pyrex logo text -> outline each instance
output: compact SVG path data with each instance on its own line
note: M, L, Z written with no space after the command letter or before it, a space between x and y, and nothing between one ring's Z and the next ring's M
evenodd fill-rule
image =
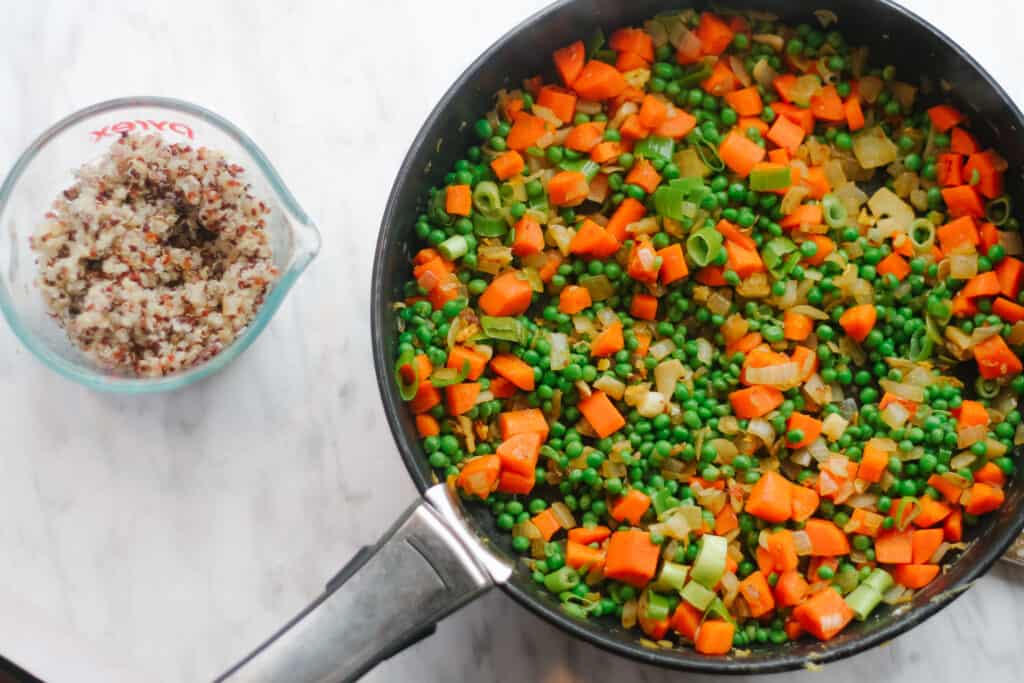
M183 123L175 122L147 120L135 120L133 121L124 121L104 127L97 131L92 131L93 141L97 142L104 137L115 137L119 134L133 132L137 127L142 130L147 130L151 128L161 131L166 129L194 140L194 135L192 129Z

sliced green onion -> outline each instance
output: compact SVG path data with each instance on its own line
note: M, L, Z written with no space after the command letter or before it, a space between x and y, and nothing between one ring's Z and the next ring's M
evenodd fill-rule
M751 189L758 192L779 190L789 187L792 182L792 178L791 169L787 166L772 167L768 168L756 168L752 170L749 177Z
M854 613L858 620L863 621L867 619L870 614L878 605L881 601L883 594L864 583L844 597L845 601L850 608Z
M712 591L697 581L691 580L680 592L681 597L699 610L703 611L707 609L716 598L716 594Z
M508 341L520 344L526 344L527 331L520 321L515 318L505 317L481 316L480 323L485 335L490 338Z
M600 170L600 165L589 158L585 157L577 160L566 160L560 163L559 167L566 171L580 172L585 176L588 182L592 180Z
M833 194L826 194L822 200L823 215L826 222L831 228L840 228L844 226L848 216L847 210L839 198Z
M704 267L714 262L723 248L723 241L721 233L711 228L703 228L693 232L686 240L686 250L692 261L699 267Z
M441 388L461 383L468 377L470 370L470 364L468 360L465 360L461 369L443 367L434 370L430 377L431 384L437 388Z
M570 590L576 586L579 582L579 576L573 568L564 565L562 568L547 575L544 580L545 587L551 592L557 594Z
M661 621L669 618L671 604L668 597L654 592L653 590L648 590L647 595L646 618L655 621Z
M504 235L508 232L508 226L505 220L499 216L497 217L489 217L479 213L474 213L472 220L475 234L480 237L500 237Z
M699 64L690 69L677 80L680 88L692 88L708 78L712 72L712 60L705 59Z
M1001 387L996 381L979 376L975 381L975 387L978 394L983 398L991 399L999 394Z
M734 624L736 623L735 619L723 602L720 598L716 597L707 608L705 611L705 618L709 616L714 616Z
M695 145L696 149L701 160L706 166L716 172L724 171L725 165L721 158L715 145L706 140L698 139Z
M903 531L907 529L916 517L920 514L922 509L920 504L916 497L906 496L902 498L895 514L896 526L899 531ZM904 513L908 505L912 505L912 510L904 521Z
M770 274L777 280L785 279L793 268L799 263L801 256L794 242L787 237L777 237L766 243L762 250L762 258Z
M986 207L986 219L997 226L1002 226L1008 221L1012 214L1012 204L1009 196L1003 196L989 202Z
M615 295L616 288L605 274L595 276L589 275L583 275L578 278L578 284L587 289L593 302L603 301Z
M689 571L689 567L679 564L673 562L665 561L659 574L656 581L651 585L655 590L674 593L682 589L684 585Z
M728 542L724 537L710 534L704 534L701 539L697 554L692 567L691 575L694 580L709 588L713 588L723 576L725 572Z
M928 333L927 329L915 331L910 340L909 351L910 359L916 362L928 360L932 355L934 348L934 341Z
M468 243L464 236L460 235L454 235L438 245L438 252L448 260L455 260L465 255L468 251Z
M446 191L439 191L434 194L428 210L428 215L431 221L439 225L450 226L455 222L456 216L448 213L446 209Z
M665 488L656 491L651 497L655 510L656 514L660 517L666 510L679 505L679 501L674 497L669 489Z
M499 188L496 183L489 181L482 181L477 184L472 193L473 204L478 212L492 218L499 215L502 204L500 192Z
M395 372L395 378L399 388L399 394L404 401L410 401L415 397L418 391L420 381L418 364L415 361L416 356L415 351L408 349L401 355L396 363ZM413 371L413 380L409 383L405 382L401 369L407 365L411 367Z
M910 239L917 252L929 252L934 244L935 236L935 225L930 221L926 219L917 219L912 222L910 230Z
M861 585L866 586L875 590L880 594L884 593L890 589L895 583L891 575L886 570L879 568L874 568L868 578L863 581Z
M633 151L634 155L643 157L649 159L660 159L667 162L671 161L674 151L674 142L671 138L654 135L652 135L637 142Z
M594 58L595 54L605 46L606 40L605 35L602 28L598 26L586 41L586 48L585 53L590 58Z

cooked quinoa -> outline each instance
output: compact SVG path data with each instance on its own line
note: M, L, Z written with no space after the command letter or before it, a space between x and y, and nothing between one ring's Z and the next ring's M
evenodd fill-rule
M251 321L278 275L265 227L269 206L252 195L240 165L230 163L218 150L166 143L157 135L125 135L115 142L105 156L78 169L74 185L63 191L30 242L39 266L38 284L48 308L74 344L106 369L141 376L160 376L180 371L212 358L232 342Z

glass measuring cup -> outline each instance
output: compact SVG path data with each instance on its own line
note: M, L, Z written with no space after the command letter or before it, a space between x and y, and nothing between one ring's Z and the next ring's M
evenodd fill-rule
M266 157L249 137L223 117L191 103L164 97L131 97L98 103L68 116L42 133L19 158L0 187L0 309L16 335L36 357L61 374L96 390L129 393L154 392L182 387L220 370L243 352L262 332L298 278L318 252L321 242L319 231L302 210ZM72 184L74 170L104 154L122 133L160 134L166 142L203 146L223 152L229 161L243 166L254 195L270 207L266 228L273 252L273 261L281 275L250 323L233 342L208 361L177 373L153 378L119 374L98 365L70 342L65 332L50 315L36 284L38 270L29 239L60 192Z

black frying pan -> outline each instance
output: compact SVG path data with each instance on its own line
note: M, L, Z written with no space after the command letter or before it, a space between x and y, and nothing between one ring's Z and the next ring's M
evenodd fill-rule
M436 621L496 583L521 604L562 629L607 650L666 668L716 673L763 673L802 668L809 662L825 662L852 655L897 636L944 608L994 563L1024 526L1024 486L1018 481L1010 485L1005 505L967 533L971 545L944 575L916 595L908 610L879 609L866 623L856 623L827 644L810 640L754 649L749 657L705 657L688 648L652 649L640 645L638 631L626 631L611 620L576 621L560 610L556 598L537 586L511 549L509 534L498 530L490 513L479 506L463 506L438 484L420 447L413 421L394 385L395 334L391 303L401 298L401 285L409 277L411 256L419 246L412 229L429 187L440 184L446 169L462 155L471 135L466 126L492 107L494 93L538 72L551 75L550 56L554 49L590 35L596 29L639 24L658 12L683 6L708 7L707 1L625 0L562 0L514 28L476 60L453 84L422 127L400 169L383 218L375 256L371 307L375 367L388 421L410 475L425 498L413 505L375 547L362 550L334 580L316 602L224 677L236 680L342 681L354 679L385 658L432 631ZM813 22L812 9L830 9L840 17L840 28L852 44L869 44L873 63L893 63L905 77L916 73L951 84L954 103L969 114L982 142L996 146L1009 162L1008 193L1020 198L1023 178L1016 172L1024 163L1024 118L1008 96L969 55L936 28L888 0L817 0L808 4L774 0L736 0L723 6L772 11L791 23Z

